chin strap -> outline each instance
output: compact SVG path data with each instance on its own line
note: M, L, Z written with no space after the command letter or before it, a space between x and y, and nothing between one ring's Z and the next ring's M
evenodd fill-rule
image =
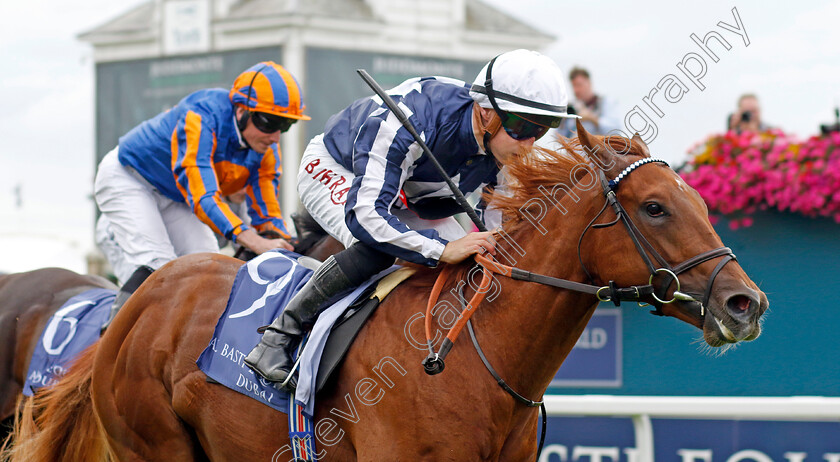
M490 144L490 140L501 128L501 118L494 112L492 113L490 121L485 125L481 117L480 107L476 103L475 107L475 111L477 111L477 115L476 119L480 125L479 131L483 131L483 137L482 142L484 151L489 155L493 155L489 145Z
M483 146L485 153L491 156L493 156L493 154L490 148L489 143L489 142L492 137L491 133L489 131L485 131L483 138Z

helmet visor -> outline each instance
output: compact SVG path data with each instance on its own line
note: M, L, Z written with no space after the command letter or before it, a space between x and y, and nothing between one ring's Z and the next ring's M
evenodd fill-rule
M286 132L297 120L289 118L261 112L252 112L251 119L255 127L261 132L269 134L279 131Z
M550 128L556 128L560 126L562 119L557 117L535 115L531 114L513 113L507 112L502 119L502 126L508 135L515 140L525 140L531 138L539 139L547 133Z

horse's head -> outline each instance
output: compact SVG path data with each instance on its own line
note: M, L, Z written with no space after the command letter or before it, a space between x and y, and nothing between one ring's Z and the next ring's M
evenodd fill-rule
M662 162L640 163L645 159L652 160L646 144L637 136L630 140L620 137L597 137L589 134L578 124L579 144L601 171L606 180L620 179L617 184L595 186L599 193L614 190L618 205L607 206L593 228L588 230L582 241L583 262L593 279L599 284L612 280L620 286L638 285L647 280L654 268L653 284L658 290L652 302L658 313L674 317L702 329L706 343L714 347L756 338L760 332L760 318L769 305L766 296L748 276L723 244L709 221L707 207L698 193L684 182L674 171ZM677 274L680 287L677 295L677 283L669 272L659 268L667 268ZM618 220L616 210L625 215L630 221ZM597 224L606 224L615 221L613 225L599 228Z

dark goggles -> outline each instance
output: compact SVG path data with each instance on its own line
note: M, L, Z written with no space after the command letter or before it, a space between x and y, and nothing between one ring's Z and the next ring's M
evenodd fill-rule
M502 119L502 126L508 135L515 140L525 140L531 138L538 139L545 135L550 128L558 128L562 122L562 118L556 117L506 112Z
M296 122L296 119L269 114L261 112L251 112L251 119L255 127L260 131L267 134L275 133L276 131L285 132Z

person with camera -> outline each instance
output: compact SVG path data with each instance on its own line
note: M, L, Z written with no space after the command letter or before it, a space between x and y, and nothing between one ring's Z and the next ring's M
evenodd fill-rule
M737 109L734 113L730 115L728 122L728 130L738 133L747 132L757 132L764 131L771 128L764 124L761 118L761 108L757 96L753 94L744 94L738 100Z
M230 90L218 88L199 90L185 97L174 107L142 123L120 138L118 146L106 155L99 165L95 181L95 199L102 214L97 224L96 239L122 286L112 307L111 318L128 298L152 272L179 256L201 252L219 252L219 245L213 231L259 254L277 248L291 249L277 194L281 172L281 158L278 143L281 134L299 120L306 120L300 86L292 75L280 65L269 61L256 64L239 75ZM222 198L244 190L251 223L247 225ZM274 232L283 238L264 238L257 233Z
M575 67L569 72L569 78L575 97L574 101L569 106L569 113L579 115L583 125L590 134L606 135L617 130L621 129L621 119L614 101L602 95L596 94L593 89L589 73L585 68ZM559 134L566 137L576 136L576 127L574 119L567 120L558 130Z

